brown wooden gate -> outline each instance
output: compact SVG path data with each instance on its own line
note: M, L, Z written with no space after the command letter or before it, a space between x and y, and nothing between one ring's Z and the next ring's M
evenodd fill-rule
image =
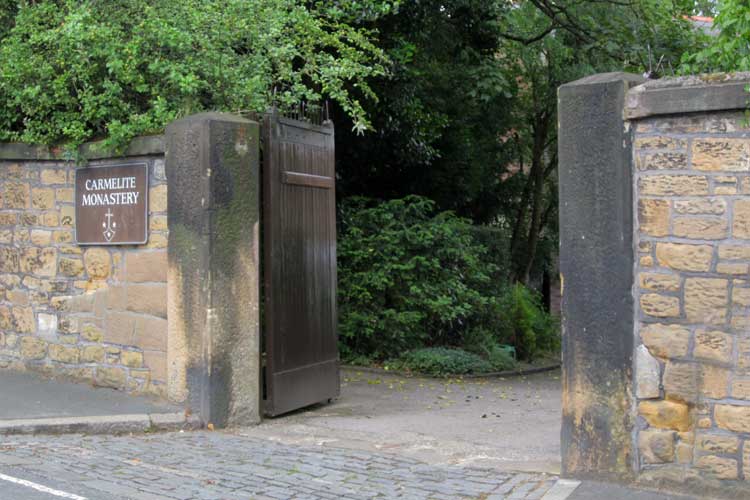
M320 125L281 116L275 111L264 116L263 131L263 234L264 282L265 414L271 416L278 415L339 396L339 367L337 342L335 181L333 124L327 120Z

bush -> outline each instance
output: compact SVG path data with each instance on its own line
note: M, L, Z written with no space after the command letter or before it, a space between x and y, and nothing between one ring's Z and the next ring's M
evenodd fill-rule
M487 354L487 360L492 367L493 371L502 371L511 370L516 367L516 361L507 349L504 349L500 346L493 346Z
M359 198L346 200L341 207L338 249L339 280L339 333L342 358L347 361L363 356L375 361L396 358L406 351L426 347L461 347L489 362L497 370L513 368L514 358L501 348L501 343L513 346L519 359L530 360L542 352L559 351L559 333L555 319L543 310L538 294L521 285L507 286L501 270L494 262L499 256L489 254L485 246L477 242L477 234L490 241L490 231L479 231L468 222L449 212L435 213L433 201L411 195L404 199L381 202ZM505 247L502 242L493 242L500 253Z
M378 360L393 358L407 350L425 346L448 345L461 346L465 334L481 324L483 328L494 329L497 318L489 313L494 310L495 294L489 292L496 266L487 261L487 250L475 241L470 231L471 224L449 212L434 213L434 203L424 198L412 196L402 199L378 203L360 198L347 200L343 205L340 218L341 228L338 242L340 334L342 356L345 360L358 355L366 355Z
M389 363L389 366L395 369L411 371L433 376L441 376L488 373L493 371L493 366L486 360L474 354L458 349L440 347L411 350L399 358Z
M264 111L273 99L282 105L331 98L337 102L360 130L368 126L359 98L373 96L366 79L385 73L383 52L372 44L370 31L352 27L368 5L386 14L391 4L386 0L359 2L347 4L290 0L116 0L109 1L41 0L30 2L18 2L0 14L0 62L0 140L50 144L63 142L75 145L93 138L108 136L108 145L124 145L132 136L157 132L176 117L201 111Z
M468 332L464 339L463 348L470 352L480 356L487 360L491 364L494 371L500 371L511 370L517 365L514 357L515 351L515 347L498 344L498 334L482 327L477 327Z
M474 225L469 227L473 238L477 244L486 248L486 260L496 266L494 272L492 273L493 293L496 292L498 285L506 283L510 277L511 265L510 251L509 247L510 237L507 231L498 227L482 225Z
M539 295L520 284L516 284L507 289L498 303L498 311L500 328L498 332L498 340L502 343L507 343L515 346L518 358L530 360L542 352L557 352L560 348L560 338L558 325L555 319L541 307Z

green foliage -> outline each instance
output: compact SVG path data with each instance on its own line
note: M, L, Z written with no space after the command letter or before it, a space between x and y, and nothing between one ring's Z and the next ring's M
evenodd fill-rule
M17 0L0 0L0 41L4 37L13 25L14 20L18 5Z
M273 100L283 106L302 101L320 101L322 97L332 98L351 119L356 131L370 127L360 99L375 97L368 84L369 77L385 74L384 53L373 44L373 32L350 23L383 15L393 9L393 2L378 0L363 2L308 2L297 0L115 0L44 0L18 3L18 11L0 2L0 96L0 140L36 143L66 143L74 145L93 138L107 137L110 145L120 146L133 136L161 131L165 124L181 116L205 110L233 111L263 111ZM12 14L13 23L5 21Z
M469 352L476 354L487 360L493 367L494 371L501 371L513 369L515 365L515 347L507 345L501 345L498 343L500 330L494 331L484 327L479 326L469 331L465 336L462 347ZM497 314L504 314L498 308Z
M434 347L411 350L397 359L389 362L388 366L398 370L406 370L437 377L457 375L489 373L495 370L490 362L474 354L458 349L453 349L442 347Z
M510 276L510 260L509 243L510 237L507 231L501 227L481 225L471 225L469 228L471 235L476 243L486 248L486 260L493 264L493 271L491 275L493 290L496 288L498 283L503 283L507 282Z
M403 0L398 9L365 24L378 30L380 45L392 61L388 74L372 80L373 88L380 100L365 104L376 133L361 135L337 128L337 169L341 177L336 189L344 197L358 195L391 200L414 193L434 200L440 210L450 210L479 224L488 224L509 234L511 258L500 266L508 279L540 284L542 271L553 261L557 240L557 193L556 92L561 84L598 72L627 71L642 73L662 61L660 74L668 74L677 66L683 53L701 45L701 35L683 15L707 12L710 0L695 2L688 0L534 0L514 3L506 0L449 0L438 2Z
M487 253L487 247L476 240L478 234L484 239L498 232L478 230L462 219L449 212L436 213L434 203L424 198L413 196L402 199L380 202L358 198L345 201L340 218L342 224L338 244L339 272L339 329L342 358L349 361L361 355L377 361L393 358L410 349L440 346L459 346L487 361L497 370L513 367L512 355L500 344L511 344L521 359L530 359L540 351L553 351L560 347L554 320L542 309L537 296L522 285L507 287L493 255ZM504 248L504 244L495 242L495 247Z
M452 210L477 222L490 222L495 212L500 170L504 157L502 145L498 141L499 124L506 125L512 104L510 91L514 77L498 71L497 58L501 40L498 31L505 2L478 0L449 0L438 2L403 0L398 10L378 19L373 25L379 32L380 45L393 62L387 75L373 79L372 86L380 99L366 104L376 133L360 136L347 130L347 125L337 130L338 169L342 181L336 186L344 196L358 195L386 199L416 194L435 200L440 210Z
M502 311L501 324L498 334L500 341L515 346L518 357L524 359L531 359L538 354L543 352L550 353L560 351L560 338L558 326L555 320L541 308L538 295L520 284L508 288L499 303L498 308Z
M344 359L348 365L361 366L367 366L371 365L373 361L370 356L364 355L358 355L351 357Z
M486 358L491 365L492 365L493 371L507 371L515 368L516 364L515 359L511 353L516 351L513 348L509 349L503 348L511 346L493 346L487 354Z
M345 201L340 218L342 225L338 243L339 281L340 336L344 358L365 354L379 360L391 358L408 349L426 345L460 345L464 334L477 324L492 321L489 311L494 298L489 291L495 266L486 260L486 249L473 240L468 222L448 212L434 213L434 203L424 198L414 196L377 204L360 198Z
M380 100L366 103L376 133L362 136L337 130L338 170L343 174L339 187L345 196L360 195L381 198L396 198L415 193L435 200L441 210L449 209L476 222L495 223L512 213L524 185L500 176L508 166L517 167L518 145L509 138L518 130L525 159L529 159L533 136L527 131L542 112L554 115L556 89L562 84L593 73L609 71L647 71L650 51L654 67L664 55L662 69L668 71L679 63L682 52L696 46L698 36L683 15L702 11L701 2L650 0L542 0L511 2L504 0L447 0L439 2L403 0L398 8L368 24L379 31L379 44L393 62L387 75L373 79L373 87ZM552 135L546 149L552 152L556 146ZM556 123L553 116L545 121Z
M718 35L707 38L707 47L685 55L682 70L687 73L696 73L750 71L750 4L745 0L720 0L718 4L718 14L715 18L713 28L718 30Z

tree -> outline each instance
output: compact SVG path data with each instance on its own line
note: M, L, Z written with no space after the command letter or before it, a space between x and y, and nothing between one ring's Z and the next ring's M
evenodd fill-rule
M422 194L434 199L443 210L454 210L477 221L490 222L497 213L497 190L501 180L498 165L505 161L503 145L498 142L498 133L504 130L515 82L498 70L497 55L501 40L498 30L505 2L478 0L453 0L437 1L405 0L397 10L366 26L378 30L380 44L392 62L388 74L374 79L371 86L380 99L367 103L366 108L375 132L363 135L351 131L351 124L337 115L337 149L340 197L359 195L386 199L401 198L410 194Z
M516 89L513 110L513 130L507 136L509 145L516 151L512 165L519 170L508 182L509 207L504 216L512 228L510 247L515 266L514 280L528 284L533 267L544 267L550 251L555 251L557 231L557 139L556 135L557 89L561 84L598 72L613 71L643 71L655 68L660 60L662 69L678 66L682 52L700 42L700 35L683 16L691 12L687 6L670 6L662 2L571 2L544 0L532 0L521 4L505 13L502 51L503 72L514 76L522 83ZM538 253L540 244L544 245L547 251Z
M718 31L718 35L708 38L707 47L686 54L683 60L683 71L687 73L698 73L744 71L750 71L750 4L741 0L720 0L718 7L718 13L714 21L713 27Z
M562 84L597 72L621 70L643 72L658 65L667 73L678 66L682 53L697 46L700 36L683 16L696 13L696 3L684 1L685 5L657 0L526 0L521 2L460 0L433 1L405 0L398 9L366 26L379 30L381 45L393 62L390 73L374 80L373 89L380 99L367 105L375 132L362 136L337 128L337 146L340 196L360 195L389 199L415 193L434 199L441 210L451 209L475 222L504 227L509 234L514 264L513 279L527 283L544 266L556 246L557 207L556 164L556 89Z
M373 19L393 8L388 0L309 2L298 0L92 0L41 0L16 3L0 0L0 96L0 140L77 144L96 137L107 137L110 143L122 145L132 136L160 131L166 123L182 115L205 110L236 111L263 111L273 101L283 106L303 101L317 102L326 97L336 102L360 132L370 126L360 99L374 98L368 79L385 73L385 55L373 44L374 34L366 28L352 26L355 21Z

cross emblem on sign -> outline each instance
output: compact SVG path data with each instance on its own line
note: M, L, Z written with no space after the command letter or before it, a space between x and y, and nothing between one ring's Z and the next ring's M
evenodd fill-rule
M102 225L104 228L103 234L107 242L110 242L114 236L116 231L116 222L112 222L112 218L114 214L113 215L110 208L105 215L107 221L102 223Z

